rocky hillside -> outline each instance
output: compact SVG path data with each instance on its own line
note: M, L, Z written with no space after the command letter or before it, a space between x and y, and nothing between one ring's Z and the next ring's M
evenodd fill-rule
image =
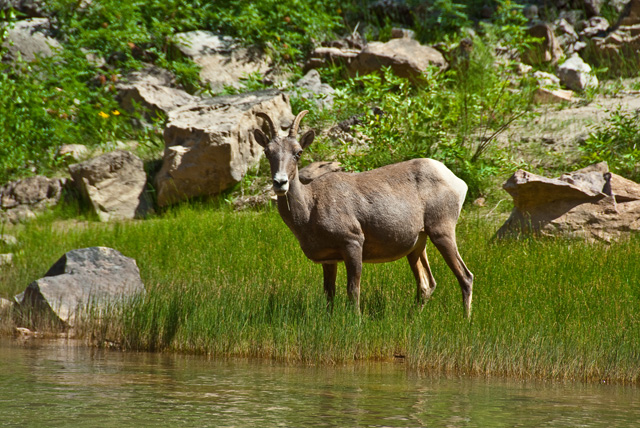
M55 204L66 194L82 196L100 220L134 218L185 200L221 195L243 207L267 202L269 197L261 148L254 142L251 131L264 125L255 113L266 111L283 131L290 126L294 112L310 109L309 123L320 136L303 164L321 160L337 162L327 168L312 164L308 171L363 170L418 156L440 158L469 183L473 199L495 195L500 183L519 166L546 173L572 169L599 161L608 161L612 170L636 179L638 157L638 95L637 66L640 53L640 0L627 2L595 0L561 1L551 8L535 2L520 4L504 0L474 6L445 0L433 2L371 1L362 9L357 2L317 2L301 11L300 2L290 1L269 9L270 2L252 8L234 0L203 8L191 1L150 2L147 8L115 2L23 1L0 1L1 18L0 113L0 217L5 221L20 222Z

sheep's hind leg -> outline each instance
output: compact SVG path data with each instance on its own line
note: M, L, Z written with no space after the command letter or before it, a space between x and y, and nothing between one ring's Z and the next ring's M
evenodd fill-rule
M430 298L436 287L436 281L432 274L428 261L425 244L421 244L412 252L407 257L408 261L416 281L417 287L416 302L423 306L429 298Z
M474 277L465 264L458 251L455 236L455 228L451 230L447 230L436 233L431 233L430 238L443 257L449 267L453 272L457 279L461 288L463 300L465 317L470 319L471 312L473 281Z

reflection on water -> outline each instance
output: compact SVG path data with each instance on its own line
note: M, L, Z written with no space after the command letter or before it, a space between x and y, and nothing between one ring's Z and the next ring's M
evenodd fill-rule
M401 364L371 364L336 368L287 366L275 363L238 360L211 360L199 357L115 352L86 348L70 342L29 341L24 343L0 338L0 426L101 426L193 426L232 427L298 426L451 427L617 427L640 426L640 392L639 388L602 385L558 384L470 379L435 378L416 374Z

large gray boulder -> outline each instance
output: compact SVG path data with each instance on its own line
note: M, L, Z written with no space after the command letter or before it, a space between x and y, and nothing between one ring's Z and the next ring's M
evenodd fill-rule
M65 188L67 184L67 180L63 178L49 178L42 176L35 176L24 179L10 182L0 187L0 221L8 221L12 223L16 223L34 218L37 214L42 212L49 207L57 205L62 197Z
M253 130L263 125L262 119L256 118L256 113L265 112L273 119L276 126L282 128L291 124L293 119L288 96L276 90L268 90L206 99L170 112L164 133L165 149L162 167L155 179L158 205L164 206L195 197L216 195L239 182L250 167L255 166L263 154L263 149L253 139Z
M29 309L43 312L53 316L66 325L73 325L79 312L90 307L99 312L112 305L127 299L131 299L145 291L135 259L124 256L117 250L104 247L91 247L69 251L54 264L43 277L31 283L23 292L14 298L22 309Z
M27 62L35 60L38 56L43 57L49 57L54 55L56 49L60 49L61 45L58 41L49 36L49 21L45 18L34 18L16 22L13 27L8 30L6 38L3 43L3 47L7 48L7 53L3 59L6 61L15 61L20 58Z
M208 83L214 92L221 92L225 86L241 87L241 79L252 73L266 73L269 69L269 64L266 57L260 49L251 47L249 48L241 47L234 39L208 31L193 31L177 34L174 39L177 50L183 55L192 60L201 67L200 76L202 81Z
M393 39L385 43L381 42L372 42L367 45L350 64L349 70L352 75L363 75L378 71L385 67L391 67L395 74L401 77L412 78L412 79L422 75L429 66L436 66L441 69L445 69L448 65L442 54L434 48L420 44L417 40L404 38L402 39Z
M608 241L640 230L640 185L608 171L607 163L604 162L552 179L519 170L502 186L513 197L514 208L509 218L497 233L498 237L530 233L544 235L561 235L586 239Z
M69 166L70 173L76 186L83 196L88 200L101 221L131 219L144 216L152 206L145 192L146 188L147 177L142 160L124 149L108 153L87 161Z

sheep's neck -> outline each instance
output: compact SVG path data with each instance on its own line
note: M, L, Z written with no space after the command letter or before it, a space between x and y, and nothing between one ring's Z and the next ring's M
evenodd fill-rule
M285 196L278 196L277 201L279 213L287 225L291 228L306 224L309 220L311 212L308 201L311 200L308 187L303 185L299 180L297 172L295 176L290 182L289 190Z

